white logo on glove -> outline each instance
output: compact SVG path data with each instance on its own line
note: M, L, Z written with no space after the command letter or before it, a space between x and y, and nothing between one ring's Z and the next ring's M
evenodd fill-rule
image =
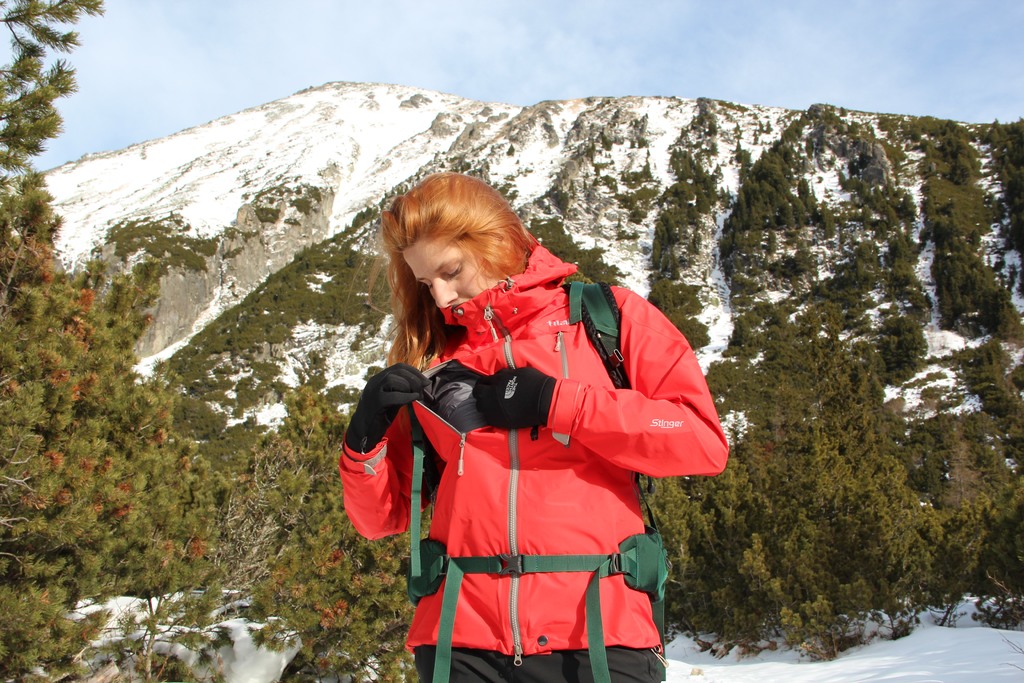
M506 400L512 398L516 390L517 386L517 381L515 377L512 377L509 381L505 388L504 397Z

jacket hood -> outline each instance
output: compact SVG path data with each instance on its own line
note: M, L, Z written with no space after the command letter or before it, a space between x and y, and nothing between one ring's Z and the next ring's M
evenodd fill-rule
M489 307L502 318L522 310L529 310L548 297L550 291L560 286L564 279L577 271L577 266L563 261L539 244L531 251L525 271L506 279L468 301L442 310L445 321L448 325L462 326L471 332L481 331L486 324L483 312Z

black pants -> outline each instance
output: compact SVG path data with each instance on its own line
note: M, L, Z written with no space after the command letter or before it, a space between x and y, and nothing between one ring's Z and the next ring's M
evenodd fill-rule
M501 654L493 651L453 647L450 683L591 683L593 679L588 650L557 651L547 655L524 656L521 666L515 666L512 656ZM662 679L662 665L657 655L651 650L639 650L620 647L607 647L607 657L612 683L659 683ZM418 646L414 651L416 667L421 683L430 683L433 675L436 648L432 646Z

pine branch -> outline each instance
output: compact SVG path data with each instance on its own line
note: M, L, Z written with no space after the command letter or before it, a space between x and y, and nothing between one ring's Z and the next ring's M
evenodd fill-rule
M22 434L19 438L17 444L12 450L12 455L3 463L7 466L15 466L27 464L31 460L31 456L24 460L19 460L17 459L22 447L26 441L35 440L40 440L40 436L34 435L29 436Z
M30 521L24 517L13 517L11 518L6 518L0 519L0 526L2 526L13 529L16 523L26 523ZM0 556L10 557L20 560L18 556L8 553L0 553Z

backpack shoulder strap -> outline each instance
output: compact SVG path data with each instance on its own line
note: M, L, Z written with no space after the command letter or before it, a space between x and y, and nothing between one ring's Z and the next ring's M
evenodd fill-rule
M410 495L410 526L409 530L411 547L410 560L410 576L417 576L422 575L420 549L422 491L426 441L425 436L413 409L412 404L408 404L408 411L411 427L413 466Z
M582 322L592 344L601 358L616 388L630 388L630 383L623 366L624 359L620 346L620 335L621 315L611 287L606 283L585 283L577 281L564 285L569 295L570 316L569 321L572 324Z

